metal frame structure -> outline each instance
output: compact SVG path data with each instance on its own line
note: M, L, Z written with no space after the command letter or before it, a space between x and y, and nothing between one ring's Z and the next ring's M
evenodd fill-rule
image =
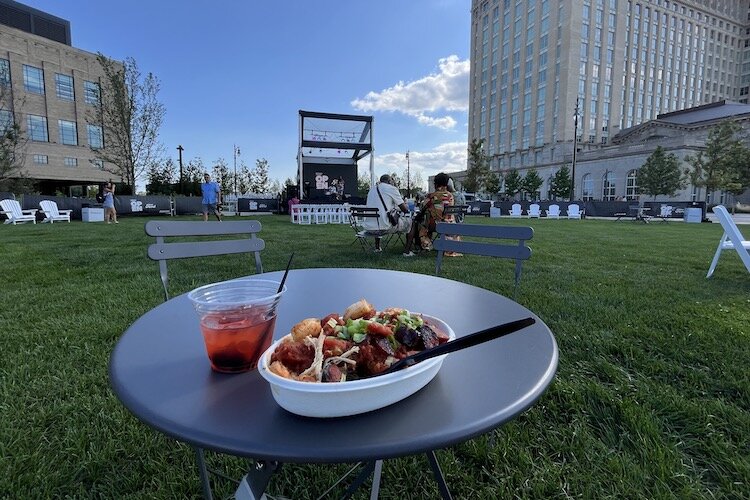
M369 155L370 183L372 188L375 182L374 165L373 124L373 116L338 114L299 110L299 141L297 158L298 166L297 180L300 187L299 199L305 199L303 184L303 173L305 164L317 164L323 162L330 164L337 164L357 167L358 161ZM310 130L305 121L317 119L364 123L358 138L351 142L343 141L328 140L328 137L318 138L306 136L305 130ZM351 152L351 157L348 153L344 156L323 155L319 156L307 156L303 153L305 148L312 150L316 149L320 151L331 150Z

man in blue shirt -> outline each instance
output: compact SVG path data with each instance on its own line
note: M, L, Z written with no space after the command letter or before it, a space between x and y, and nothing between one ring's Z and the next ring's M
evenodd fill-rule
M201 184L202 197L203 217L204 221L208 221L209 211L213 211L218 221L221 221L221 215L217 205L221 203L221 191L217 182L211 182L209 173L205 173L204 178L204 183Z

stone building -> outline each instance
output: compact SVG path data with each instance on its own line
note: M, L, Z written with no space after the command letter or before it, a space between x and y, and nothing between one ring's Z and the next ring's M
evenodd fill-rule
M90 149L107 147L102 125L95 120L94 106L98 101L104 75L95 54L72 47L70 39L70 22L10 0L0 0L0 121L7 123L13 119L19 125L26 140L23 157L23 173L36 182L37 189L44 194L81 192L84 186L99 184L108 180L121 181L118 177L104 170L105 166Z

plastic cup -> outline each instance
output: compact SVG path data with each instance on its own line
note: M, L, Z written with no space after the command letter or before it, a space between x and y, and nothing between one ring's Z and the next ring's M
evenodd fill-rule
M200 319L200 328L204 339L206 350L212 370L223 373L240 373L255 369L261 355L271 344L275 325L277 305L286 288L277 293L280 282L260 279L238 279L203 286L191 291L188 295Z

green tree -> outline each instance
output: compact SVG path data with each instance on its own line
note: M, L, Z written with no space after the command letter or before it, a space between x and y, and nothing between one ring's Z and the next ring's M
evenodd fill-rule
M234 171L230 172L227 161L220 156L213 165L211 175L213 180L218 183L221 189L222 195L232 193L235 191L235 184Z
M97 158L104 162L106 170L120 177L126 185L134 187L135 183L162 154L163 149L158 140L158 136L165 112L165 108L157 99L161 84L151 72L143 78L133 58L128 58L121 64L99 53L97 59L104 72L98 100L89 122L102 126L104 134L104 148L91 148Z
M654 152L649 156L643 166L640 167L637 174L637 182L640 193L653 196L654 202L658 195L674 196L676 192L684 187L684 180L679 165L679 159L672 153L666 153L662 147L658 146Z
M174 193L174 184L177 180L177 169L171 157L164 162L154 162L147 171L146 176L147 181L146 190L146 194L164 194L168 195Z
M506 174L504 179L505 183L505 189L504 194L510 198L513 198L516 194L522 190L523 186L523 180L519 173L517 169L511 168Z
M686 162L691 166L684 171L691 183L699 188L705 188L705 200L708 201L709 194L717 190L724 190L732 192L742 191L743 180L748 180L748 164L750 152L738 136L741 131L741 125L729 119L715 126L710 130L705 149L693 156L685 157Z
M238 163L237 182L237 192L242 194L250 192L249 190L251 174L249 169L247 165L241 158Z
M13 97L10 91L10 75L3 66L0 75L0 109L6 120L0 120L0 191L25 191L31 186L31 181L25 175L23 169L25 161L25 149L27 138L20 128L19 124L15 122L15 115L12 111L14 107L18 109L19 105L13 105Z
M200 195L201 193L200 185L203 181L203 176L206 171L202 159L199 157L195 157L186 164L183 169L184 195Z
M369 173L365 174L359 174L357 181L357 192L358 196L362 197L366 197L369 191L370 187L370 177Z
M501 187L501 179L499 174L495 172L490 171L484 178L483 183L485 191L493 198L499 194Z
M256 159L256 165L250 172L250 183L249 188L251 193L267 193L270 187L269 172L269 166L267 161L264 157L260 159Z
M490 172L488 156L485 154L483 149L484 139L474 139L469 145L467 150L468 156L467 174L463 181L463 186L467 191L476 193L482 191L484 186L484 181Z
M555 198L559 198L566 199L570 197L571 187L571 182L570 171L567 165L563 165L555 174L552 179L550 187L550 193Z
M544 181L534 168L527 171L522 181L521 186L522 191L528 193L531 199L534 199Z

